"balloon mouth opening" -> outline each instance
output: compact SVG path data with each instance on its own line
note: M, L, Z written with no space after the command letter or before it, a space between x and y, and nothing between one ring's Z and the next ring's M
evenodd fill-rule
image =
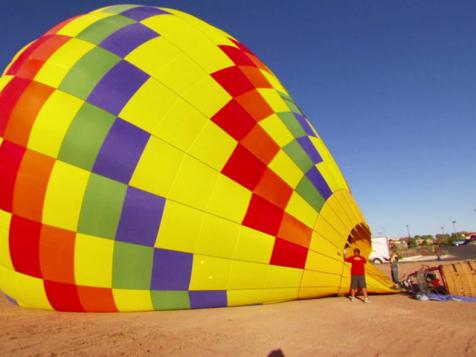
M354 249L360 250L360 254L365 257L369 257L371 250L371 232L368 226L364 223L360 223L355 225L348 236L346 243L344 247L344 251L346 256L353 254Z

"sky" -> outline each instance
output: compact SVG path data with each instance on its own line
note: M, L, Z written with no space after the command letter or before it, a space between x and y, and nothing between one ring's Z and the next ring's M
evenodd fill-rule
M449 233L458 230L476 231L476 20L476 1L402 0L357 1L325 0L233 0L143 1L128 2L175 8L188 12L228 32L248 46L273 70L314 125L336 159L375 235L407 236L407 226L411 235ZM110 1L23 0L9 3L0 14L0 68L4 68L21 47L64 19L116 2Z

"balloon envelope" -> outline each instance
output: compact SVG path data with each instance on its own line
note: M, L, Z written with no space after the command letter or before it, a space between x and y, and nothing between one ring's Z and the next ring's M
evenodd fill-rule
M348 292L349 268L343 260L347 250L358 246L366 256L370 249L370 231L336 163L313 126L271 70L235 38L190 15L175 10L135 5L120 5L103 8L62 22L21 50L6 69L0 81L0 290L21 306L66 311L138 311L246 305L341 294ZM390 292L390 283L370 265L366 268L371 292Z

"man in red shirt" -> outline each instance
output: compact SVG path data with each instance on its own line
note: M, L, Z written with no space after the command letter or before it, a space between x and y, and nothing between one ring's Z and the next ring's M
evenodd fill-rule
M365 258L360 255L360 249L353 249L354 255L349 257L345 259L346 262L351 263L351 295L350 300L354 301L357 290L360 286L364 295L364 302L368 302L367 288L366 284L365 275L365 266L364 266L367 262Z

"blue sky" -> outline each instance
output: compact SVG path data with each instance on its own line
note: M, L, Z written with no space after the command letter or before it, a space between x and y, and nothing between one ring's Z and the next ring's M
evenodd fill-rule
M232 34L249 47L276 73L323 137L341 168L374 232L384 232L390 236L406 235L407 223L412 235L426 233L453 232L452 220L456 220L456 230L476 230L476 87L476 2L471 0L449 1L427 0L372 1L308 0L304 1L244 0L144 1L138 3L177 8L195 15ZM0 67L4 68L20 47L64 19L115 2L111 1L75 1L25 0L10 3L2 9L0 17Z

